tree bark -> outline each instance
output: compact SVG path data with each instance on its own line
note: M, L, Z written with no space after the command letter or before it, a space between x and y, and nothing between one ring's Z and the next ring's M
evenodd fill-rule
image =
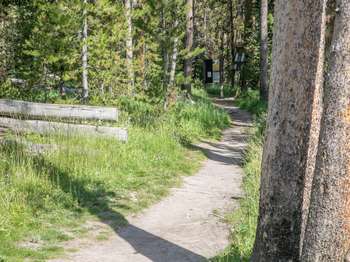
M187 7L186 18L186 41L185 46L188 53L192 51L193 46L194 32L194 0L186 0L187 2L186 9ZM189 56L185 59L184 64L184 75L186 79L185 88L189 96L192 92L191 87L192 70L192 64L193 58Z
M129 87L132 95L134 95L135 91L135 85L134 81L135 75L134 77L133 56L133 32L132 11L132 0L125 0L125 14L127 22L127 26L126 47L126 60L128 73Z
M230 65L231 73L230 71L231 86L232 90L234 89L235 85L235 73L236 75L235 68L235 41L234 26L233 7L232 0L228 0L229 19L230 33L230 45L231 61Z
M84 0L83 19L83 30L82 39L83 43L82 52L82 81L83 89L82 96L83 100L84 100L88 99L89 95L88 76L88 47L87 43L88 33L88 26L87 13L87 9L86 4L87 6L87 0Z
M261 100L266 101L268 101L268 0L261 0L260 3L260 96Z
M178 41L180 40L176 36L173 42L173 49L171 59L170 71L169 76L169 81L167 87L165 101L164 105L164 109L168 109L167 108L170 102L172 93L175 89L175 80L177 63L178 51ZM177 27L178 22L176 20L175 25Z
M302 261L325 261L329 262L336 261L347 261L350 249L350 46L349 42L350 36L350 2L345 0L338 0L332 44L331 49L332 53L329 68L329 72L325 87L325 106L322 121L319 148L317 156L317 162L312 190L312 194L308 221L303 250Z
M221 39L220 52L219 66L220 76L220 97L223 98L224 96L224 57L224 52L225 34L223 30L221 33L220 41Z
M273 47L273 61L271 77L271 88L269 96L269 104L266 135L263 157L261 184L259 218L257 232L252 261L298 261L300 254L302 227L303 188L308 175L308 165L312 165L313 161L307 158L313 155L309 152L313 139L317 140L318 136L313 133L319 129L313 115L320 114L314 106L320 99L322 80L324 53L325 0L307 0L301 1L277 0L275 4L275 23Z
M177 64L178 50L178 37L175 37L173 44L173 50L171 60L170 72L169 77L169 85L167 85L171 88L174 86L175 82L176 68Z

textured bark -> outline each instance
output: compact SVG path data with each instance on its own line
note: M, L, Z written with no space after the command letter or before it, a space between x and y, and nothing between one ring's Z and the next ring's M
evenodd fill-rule
M135 90L134 91L135 86L134 81L135 75L134 77L133 56L133 32L132 11L132 0L125 0L125 16L127 21L127 25L126 46L126 60L128 73L129 87L131 89L131 93L134 94Z
M89 96L88 75L88 48L87 44L88 32L88 26L87 13L86 6L84 6L83 13L84 18L83 23L83 30L82 39L83 43L82 52L82 80L83 90L82 97L85 101ZM84 5L87 5L87 0L84 0Z
M260 96L262 100L267 101L268 99L268 0L261 0L260 3Z
M332 53L329 68L329 73L326 81L324 98L325 104L321 127L320 141L314 180L312 188L312 194L308 221L303 250L302 261L335 261L339 262L346 261L348 253L350 249L350 41L350 2L345 0L338 0L332 44L331 49Z
M186 20L186 44L185 42L187 52L191 52L193 47L194 33L194 0L187 0L187 4L186 9L187 7ZM184 64L184 74L186 78L186 82L185 87L188 94L189 95L191 95L191 80L190 80L192 76L192 66L193 58L189 57L185 59Z
M315 101L319 99L319 91L321 87L324 57L323 53L324 47L325 0L313 0L301 1L277 0L275 4L275 23L273 47L273 59L266 137L263 156L258 228L252 261L298 261L300 254L300 245L302 234L302 221L303 189L307 174L307 159L309 155L309 147L317 137L309 138L315 124L313 118Z

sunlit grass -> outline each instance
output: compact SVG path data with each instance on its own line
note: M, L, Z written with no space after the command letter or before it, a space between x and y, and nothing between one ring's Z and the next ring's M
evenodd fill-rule
M108 220L113 228L127 223L125 216L131 213L135 213L152 204L168 194L169 188L181 184L181 176L193 174L199 167L204 155L185 146L190 142L202 138L219 138L220 130L229 125L228 114L210 105L210 101L203 97L194 103L182 102L158 117L151 126L143 127L135 123L129 126L129 139L127 143L107 138L88 137L63 134L54 134L47 136L29 134L24 136L10 135L0 143L0 261L23 261L24 257L40 260L62 253L61 242L75 238L87 232L82 226L87 219ZM39 149L31 147L39 144Z

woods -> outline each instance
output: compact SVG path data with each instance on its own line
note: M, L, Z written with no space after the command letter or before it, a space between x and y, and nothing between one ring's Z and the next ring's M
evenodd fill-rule
M240 126L235 119L230 123L229 115L234 105L249 111L255 120L250 145L243 155L242 165L246 172L242 187L247 191L232 223L232 244L223 257L229 261L328 261L340 262L350 260L350 13L350 1L346 0L161 0L60 0L54 1L34 0L30 1L0 1L0 157L0 215L0 256L0 261L22 260L30 256L34 259L50 259L44 238L58 240L64 230L47 238L44 221L47 217L50 230L72 227L78 218L86 222L88 214L102 221L101 214L121 212L116 217L139 211L165 196L169 189L180 181L181 174L193 174L202 157L230 165L239 160L210 154L205 150L194 150L192 145L204 139L219 139L224 128ZM57 149L32 156L25 145ZM31 238L40 238L41 247L32 249L19 245ZM237 134L230 137L236 144L241 138ZM67 217L66 224L59 224L61 215Z

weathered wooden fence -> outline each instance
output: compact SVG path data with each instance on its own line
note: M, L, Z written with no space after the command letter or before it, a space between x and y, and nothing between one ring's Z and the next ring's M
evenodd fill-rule
M75 105L67 105L49 104L35 103L20 101L0 99L0 127L5 127L17 132L32 132L42 134L49 134L54 132L100 136L115 138L124 141L128 140L128 133L126 129L114 127L102 126L101 121L117 121L119 113L116 108ZM61 122L65 120L89 120L100 121L98 124L94 125L68 123Z

